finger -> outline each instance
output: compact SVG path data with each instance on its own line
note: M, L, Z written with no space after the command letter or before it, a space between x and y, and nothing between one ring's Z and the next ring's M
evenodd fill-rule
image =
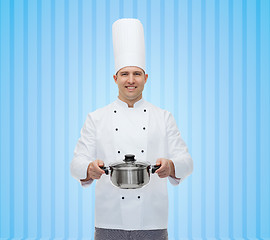
M99 166L104 166L104 162L101 160L97 160L98 167Z
M165 165L161 165L159 169L156 170L157 173L162 173L160 172L166 171L166 166Z
M164 175L162 174L158 174L159 178L164 178Z
M164 172L157 174L160 176L165 176L165 177L169 175L168 172Z
M100 176L104 173L105 173L102 169L98 168L99 169L94 168L92 169L90 169L89 174L89 175L91 178L95 178L96 180L96 177Z
M102 161L100 160L101 161L99 166L98 160L96 163L95 161L95 164L93 164L93 172L95 172L101 174L105 173L104 170L103 171L100 167L104 165Z
M158 174L163 175L168 173L168 171L164 170L159 172L158 173Z
M101 175L97 175L95 179L100 179L101 177Z
M159 174L160 179L161 178L165 178L168 177L168 174Z
M104 167L104 162L101 160L97 160L97 166L98 166L100 170L103 170L98 172L102 173L100 174L104 174L106 172L99 167Z
M159 173L165 169L166 167L166 162L164 160L166 159L160 158L158 159L157 159L156 163L157 165L161 165L161 167L155 172Z
M90 176L92 179L100 179L101 175L102 174L92 174L92 177Z

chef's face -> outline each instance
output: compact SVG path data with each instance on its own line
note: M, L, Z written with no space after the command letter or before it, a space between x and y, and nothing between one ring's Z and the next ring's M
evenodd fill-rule
M142 98L142 93L149 74L145 74L143 70L141 68L133 66L129 66L123 68L118 71L116 75L113 76L116 84L118 85L119 91L119 99L129 104L129 106L133 106L134 103Z

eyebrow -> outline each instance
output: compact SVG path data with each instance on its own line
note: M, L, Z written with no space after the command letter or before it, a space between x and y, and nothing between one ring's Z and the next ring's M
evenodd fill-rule
M131 72L128 71L124 71L122 72L118 73L120 74L129 74ZM133 73L132 71L131 74L138 73L143 74L143 72L141 71L134 71Z
M116 73L116 77L119 73L120 75L123 74L129 74L129 71L119 71ZM144 71L136 70L130 74L137 74L135 73L144 74L146 73Z

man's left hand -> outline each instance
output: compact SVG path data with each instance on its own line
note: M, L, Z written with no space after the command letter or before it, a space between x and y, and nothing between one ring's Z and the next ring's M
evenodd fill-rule
M156 165L161 165L161 166L156 172L160 178L164 178L170 176L174 178L175 178L175 169L174 164L171 160L163 158L158 158L156 162Z

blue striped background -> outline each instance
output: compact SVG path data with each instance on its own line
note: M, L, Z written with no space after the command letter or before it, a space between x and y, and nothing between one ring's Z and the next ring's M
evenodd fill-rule
M94 186L83 190L69 174L69 165L79 133L88 112L112 102L117 97L117 88L112 77L114 71L111 26L114 21L122 17L135 17L141 19L145 30L147 71L150 77L144 92L145 99L173 113L194 160L194 173L178 187L169 186L170 203L169 214L169 239L270 239L270 50L270 2L266 0L227 1L223 0L98 0L67 0L0 1L0 92L1 96L0 126L1 161L0 170L0 203L0 239L72 239L93 238L94 228Z

